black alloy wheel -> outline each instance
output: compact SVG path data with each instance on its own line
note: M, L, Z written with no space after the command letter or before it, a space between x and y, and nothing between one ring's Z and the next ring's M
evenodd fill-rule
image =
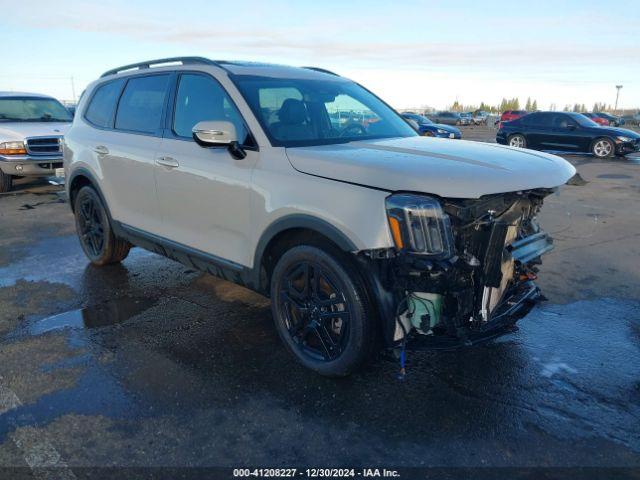
M286 346L303 365L327 376L345 376L357 369L371 354L375 345L374 314L368 300L364 284L353 267L345 260L319 248L307 245L301 245L289 249L279 260L272 275L271 286L272 309L276 328Z
M100 197L92 187L86 185L78 191L74 199L74 207L76 230L83 250L90 261L95 265L101 266L122 261L126 258L132 245L126 241L115 236L106 210Z

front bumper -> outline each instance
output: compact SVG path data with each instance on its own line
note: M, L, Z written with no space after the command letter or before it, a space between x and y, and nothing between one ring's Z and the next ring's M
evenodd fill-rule
M616 142L616 154L621 155L638 152L640 151L640 139L628 142Z
M5 174L19 176L51 176L55 174L56 169L63 168L63 158L59 155L42 155L34 156L30 155L10 156L0 156L0 170Z

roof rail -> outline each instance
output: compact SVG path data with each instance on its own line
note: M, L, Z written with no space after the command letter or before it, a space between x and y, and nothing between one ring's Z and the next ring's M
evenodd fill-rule
M302 67L302 68L311 70L336 76L341 76L336 73L326 69L318 67L306 66L304 67Z
M137 70L148 69L154 66L162 66L163 64L174 63L181 63L182 65L195 64L202 64L219 66L219 62L218 62L202 57L190 56L192 57L175 57L159 59L136 63L123 66L113 69L107 71L101 75L101 78L109 75L116 74L126 71L137 69Z

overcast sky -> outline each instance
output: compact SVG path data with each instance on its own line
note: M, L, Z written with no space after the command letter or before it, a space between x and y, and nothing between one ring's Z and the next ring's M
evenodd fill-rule
M457 99L465 104L498 103L503 97L536 98L540 108L583 102L590 109L594 102L615 103L615 84L622 84L620 107L640 107L640 6L637 0L607 1L518 1L379 1L315 0L311 1L173 0L54 1L0 0L2 65L0 69L0 90L36 91L71 100L73 76L76 96L103 71L120 65L153 58L183 55L201 55L216 59L239 59L324 67L359 81L397 108L426 105L442 109Z

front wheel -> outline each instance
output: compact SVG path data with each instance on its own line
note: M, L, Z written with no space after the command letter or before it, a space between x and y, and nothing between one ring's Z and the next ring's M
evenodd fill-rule
M85 186L80 189L76 196L74 205L76 230L83 250L88 258L94 265L101 266L122 261L127 257L131 247L130 243L115 236L106 210L99 196L91 186Z
M519 134L509 136L508 145L512 147L521 148L526 148L527 143L525 138L523 135Z
M372 353L375 340L373 309L367 298L365 287L357 272L346 262L340 261L333 255L317 247L302 245L291 248L281 257L274 270L271 281L271 297L273 317L279 334L288 349L300 363L322 375L336 377L348 375L358 369Z
M601 158L605 158L612 157L615 152L614 144L610 139L606 138L600 138L595 141L592 146L592 152L596 157Z
M12 182L13 180L11 175L6 174L0 170L0 193L4 193L10 191L12 187Z

